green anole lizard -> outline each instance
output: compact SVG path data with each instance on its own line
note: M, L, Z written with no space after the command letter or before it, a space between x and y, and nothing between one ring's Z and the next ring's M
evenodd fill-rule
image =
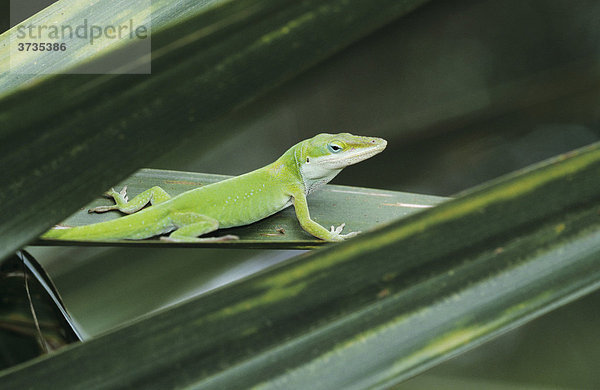
M106 194L114 199L115 205L96 207L89 212L103 212L116 209L128 215L114 220L76 227L52 229L41 236L48 239L99 241L125 239L136 240L171 233L162 240L180 242L208 242L234 240L239 238L231 235L205 238L198 237L218 229L246 225L265 218L293 204L299 222L303 229L317 238L328 241L339 241L355 236L357 232L341 234L344 224L328 230L311 219L306 196L331 180L344 168L376 155L385 149L387 142L380 138L356 136L346 133L336 134L321 134L294 145L273 163L248 173L219 182L193 189L172 198L159 186L150 188L128 201L125 187L120 193L112 189ZM150 202L150 207L144 208Z

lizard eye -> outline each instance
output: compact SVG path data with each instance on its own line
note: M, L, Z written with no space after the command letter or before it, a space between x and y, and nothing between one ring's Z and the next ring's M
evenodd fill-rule
M342 147L337 144L333 143L331 143L327 145L329 151L333 153L337 153L341 151L342 149Z

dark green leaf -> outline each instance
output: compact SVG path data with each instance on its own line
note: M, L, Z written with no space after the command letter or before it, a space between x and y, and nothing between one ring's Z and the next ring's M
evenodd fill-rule
M48 353L68 344L81 340L81 337L65 308L50 278L36 260L26 252L19 252L14 256L5 259L0 265L0 294L2 298L0 306L0 368L5 368L26 361L42 354Z

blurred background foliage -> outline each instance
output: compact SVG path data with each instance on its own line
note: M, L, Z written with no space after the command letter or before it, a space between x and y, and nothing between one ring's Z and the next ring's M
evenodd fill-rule
M560 153L600 140L600 2L563 0L499 1L454 0L431 2L350 47L259 100L210 125L213 129L234 128L235 137L223 139L209 152L197 157L195 149L203 138L189 138L177 149L165 152L149 167L237 175L270 162L297 141L322 131L344 131L387 138L389 148L379 157L344 171L334 183L449 196L480 183ZM140 316L256 272L296 255L299 251L184 249L38 248L27 248L47 268L73 317L88 336L96 335ZM397 387L401 389L439 388L600 388L600 377L595 367L600 359L599 314L600 293L595 293L457 358Z

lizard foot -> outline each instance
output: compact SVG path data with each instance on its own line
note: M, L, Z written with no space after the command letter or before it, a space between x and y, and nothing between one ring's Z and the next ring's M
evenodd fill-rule
M342 231L345 226L345 223L342 223L341 225L336 228L332 225L330 232L332 236L330 241L341 241L350 238L354 237L360 233L361 232L352 232L345 234L341 234Z
M98 206L94 208L89 209L87 213L101 213L113 210L119 209L118 203L120 202L124 203L128 202L127 190L127 186L124 186L120 192L115 191L113 187L112 189L103 194L105 197L114 199L116 203L114 205L106 206ZM120 197L122 200L117 201Z
M120 195L123 198L124 202L128 202L127 189L127 185L125 185L122 190L118 192L113 188L110 189L110 190L103 194L104 196L105 197L114 199L116 197Z

